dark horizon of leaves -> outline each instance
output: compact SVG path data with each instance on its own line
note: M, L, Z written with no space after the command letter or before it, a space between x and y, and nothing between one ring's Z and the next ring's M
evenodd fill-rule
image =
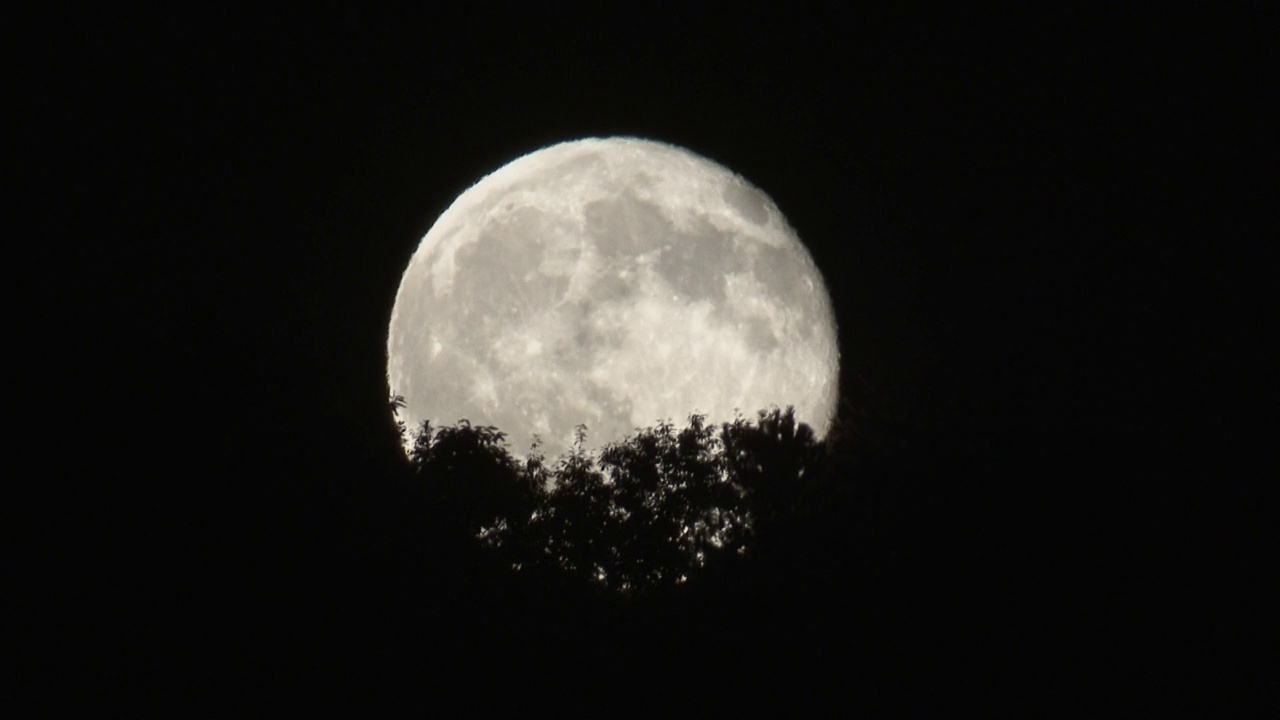
M436 427L425 421L410 436L409 460L420 486L431 496L443 519L517 572L566 574L625 596L682 585L704 574L731 567L759 553L776 528L788 521L825 454L810 426L796 420L793 408L761 410L754 419L740 418L714 426L695 413L684 428L666 420L592 453L585 449L587 428L579 425L572 450L550 461L534 445L523 461L511 456L501 429L459 421L456 425Z

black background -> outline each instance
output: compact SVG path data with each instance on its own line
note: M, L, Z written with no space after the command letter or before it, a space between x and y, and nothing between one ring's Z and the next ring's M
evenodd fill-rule
M553 703L592 713L637 707L815 709L1120 717L1159 707L1264 715L1277 709L1275 561L1270 551L1275 432L1264 289L1274 272L1275 119L1263 114L1276 89L1275 14L1253 8L1172 15L1169 9L882 12L793 3L785 13L744 7L518 8L501 5L374 12L353 4L323 3L286 10L64 11L14 18L12 120L15 284L32 298L17 312L24 342L15 353L24 442L36 460L15 470L17 537L23 686L37 709L66 703L188 716L271 713L276 709L529 709ZM400 273L420 238L459 192L511 158L563 139L621 134L677 143L737 171L771 195L811 250L831 289L840 327L844 388L874 388L873 415L906 443L899 453L848 479L851 495L813 545L738 592L635 610L518 587L416 522L416 495L389 481L396 451L386 412L384 335Z

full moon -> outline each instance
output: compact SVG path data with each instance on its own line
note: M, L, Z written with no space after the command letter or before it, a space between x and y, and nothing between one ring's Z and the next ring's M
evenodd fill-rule
M588 448L598 448L663 419L681 423L694 411L717 423L773 406L789 407L821 437L829 427L839 393L836 324L826 286L811 257L772 200L734 172L680 147L636 138L590 138L561 143L521 156L486 176L459 196L431 227L412 256L400 282L388 333L388 381L391 392L405 398L401 417L411 429L428 420L438 426L464 419L506 431L513 452L523 456L537 435L548 459L570 450L577 424L586 424Z

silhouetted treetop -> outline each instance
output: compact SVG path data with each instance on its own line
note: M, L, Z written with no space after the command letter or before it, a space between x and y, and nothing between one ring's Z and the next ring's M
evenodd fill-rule
M551 462L539 452L536 440L526 460L516 461L507 450L504 433L492 426L474 426L464 420L456 425L436 428L424 421L412 439L410 457L415 473L447 521L479 541L517 571L565 573L626 595L685 584L698 575L744 561L755 552L757 541L790 517L807 481L812 482L824 454L810 427L795 420L793 408L761 410L753 421L740 417L717 428L695 413L681 429L666 420L601 449L597 456L584 450L587 427L578 426L573 449Z

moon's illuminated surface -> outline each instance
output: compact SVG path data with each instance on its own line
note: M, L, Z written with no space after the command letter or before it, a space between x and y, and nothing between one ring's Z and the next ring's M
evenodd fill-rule
M522 156L480 180L455 200L423 238L401 280L388 332L388 380L391 391L406 398L401 416L412 429L428 418L436 426L464 419L506 431L514 453L523 455L537 433L549 459L569 449L578 423L588 426L588 444L596 448L668 417L680 424L695 410L718 422L774 405L789 406L822 437L828 428L837 401L838 367L836 328L827 289L812 259L771 199L729 170L681 148L631 137L569 141Z

